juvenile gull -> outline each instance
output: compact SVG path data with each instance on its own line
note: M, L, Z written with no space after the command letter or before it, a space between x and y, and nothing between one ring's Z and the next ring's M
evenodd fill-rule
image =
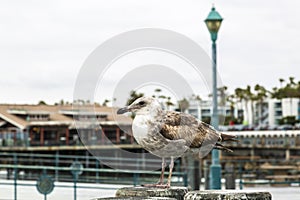
M122 114L127 112L131 112L135 113L135 117L132 126L133 135L138 144L151 153L162 158L162 169L160 178L157 184L152 184L147 186L170 187L172 172L174 164L174 158L180 157L189 151L200 154L203 150L207 152L214 148L231 152L231 150L224 146L219 142L226 141L236 141L235 136L225 134L217 131L207 124L197 119L193 116L189 114L171 111L166 111L162 109L160 103L155 99L151 97L141 97L134 101L131 105L121 108L117 112L117 114ZM164 173L166 165L165 158L171 157L169 168L169 174L167 184L164 184ZM202 151L200 150L202 146Z

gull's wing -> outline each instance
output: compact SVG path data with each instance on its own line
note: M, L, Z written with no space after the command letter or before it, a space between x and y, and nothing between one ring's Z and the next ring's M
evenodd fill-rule
M211 126L203 122L198 120L193 116L189 114L182 113L171 111L165 111L163 118L163 123L160 132L164 137L173 140L184 139L188 145L192 148L199 148L202 144L205 139L214 143L221 139L221 133L212 128Z

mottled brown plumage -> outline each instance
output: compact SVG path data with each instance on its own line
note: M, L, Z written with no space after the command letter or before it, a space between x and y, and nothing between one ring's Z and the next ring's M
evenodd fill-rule
M220 134L216 131L209 125L203 122L199 121L193 116L189 114L182 113L170 111L165 111L163 118L163 125L160 132L163 136L167 138L172 140L183 139L187 142L187 145L191 148L199 148L202 144L205 139L211 138L212 141L215 138L220 138Z
M117 113L122 114L126 112L134 112L136 115L134 119L132 128L133 130L133 135L138 143L144 148L151 153L162 158L163 159L162 172L159 183L154 186L161 186L163 182L163 175L165 163L165 158L171 157L170 172L167 185L163 186L170 186L171 177L173 165L173 158L179 157L188 152L191 152L200 156L205 156L211 150L214 148L222 150L231 151L231 150L219 143L225 140L235 140L233 136L221 133L209 125L197 119L193 116L189 114L162 110L160 103L156 99L149 97L141 97L133 102L132 104L126 107L119 109Z

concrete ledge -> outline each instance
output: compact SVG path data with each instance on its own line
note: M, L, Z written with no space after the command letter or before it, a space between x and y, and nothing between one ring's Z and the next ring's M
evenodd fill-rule
M121 188L117 190L115 197L101 198L97 198L92 200L110 200L108 199L117 200L271 200L272 198L271 194L268 192L255 191L235 190L212 190L194 191L188 192L188 189L185 187L173 187L164 189L162 188L140 187L124 187L126 188Z
M208 200L206 199L213 200L271 200L272 198L270 193L268 192L257 192L253 191L235 190L205 190L203 191L193 191L189 192L184 196L184 200Z
M176 198L160 197L108 197L106 198L101 198L91 199L94 200L176 200Z
M160 199L162 198L167 200L168 199L173 199L182 200L184 199L184 195L188 192L188 189L185 187L173 187L164 189L162 188L141 187L140 187L125 187L127 188L122 188L117 190L116 195L116 197L143 197L144 200L146 196L147 197L152 197L155 199Z

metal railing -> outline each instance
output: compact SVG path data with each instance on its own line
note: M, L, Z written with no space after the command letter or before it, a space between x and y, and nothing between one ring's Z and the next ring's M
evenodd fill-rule
M126 163L128 170L113 169L106 166L95 157L88 155L75 155L77 156L54 154L10 153L0 153L0 155L0 185L12 185L14 188L14 199L17 199L18 186L42 187L40 189L45 199L51 188L51 183L56 187L74 188L74 199L76 200L76 192L77 188L90 189L104 189L97 184L90 186L77 185L78 182L85 183L96 183L133 185L136 186L142 183L153 183L159 178L160 170L155 171L144 169L145 161L147 166L160 166L160 159L140 159L110 157L102 158L116 166ZM246 186L263 185L277 185L282 184L286 185L297 184L300 186L300 159L296 160L287 161L275 159L243 159L232 160L225 159L220 161L223 167L222 173L226 180L232 179L237 185L241 189ZM204 181L202 177L208 178L206 174L211 161L207 160L197 167L191 158L193 164L186 165L180 160L176 160L175 167L173 174L172 185L185 186L191 185L193 180L198 181L194 175L200 171L205 171L198 177ZM270 163L270 165L277 166L283 165L288 166L293 166L286 172L290 175L283 177L276 176L275 170L270 169L264 170L260 166L265 163ZM36 184L19 183L20 180L32 180L37 181ZM59 182L71 182L73 185L61 183L57 184ZM9 182L1 180L6 179L12 180ZM206 184L200 181L200 184ZM253 164L248 166L247 163Z
M49 185L53 184L53 187L74 187L74 200L77 198L76 190L77 188L90 189L102 189L98 186L94 187L88 186L78 186L77 182L88 183L122 184L138 186L141 183L154 183L159 176L160 171L143 170L145 159L116 158L110 157L104 158L117 166L122 161L126 161L128 167L135 168L135 169L124 170L108 168L100 163L102 162L91 156L81 156L59 155L57 152L55 155L41 154L15 153L0 153L0 171L6 170L5 177L0 177L0 185L12 185L14 188L14 199L17 200L17 191L18 186L33 186L37 187L38 191L44 195L44 199L46 199L49 192L44 188L38 188L39 185L44 186L48 184L48 190L53 190ZM177 170L173 173L173 177L175 177L175 185L187 186L187 177L185 173L180 171L177 166ZM155 159L147 159L148 165L160 165L160 161ZM30 184L18 183L18 180L36 180L37 184ZM73 186L60 184L55 184L55 182L62 182L73 182ZM1 182L1 178L4 179L13 180L13 183ZM179 159L175 165L179 166Z

